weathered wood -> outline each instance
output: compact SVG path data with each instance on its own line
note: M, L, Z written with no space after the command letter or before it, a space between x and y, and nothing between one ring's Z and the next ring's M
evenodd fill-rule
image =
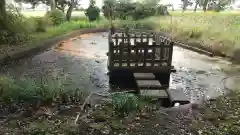
M188 98L185 93L184 93L182 89L175 89L169 88L171 89L167 89L167 92L170 100L172 104L172 106L176 103L180 103L180 105L191 103L190 102Z
M163 99L168 99L168 95L165 90L151 90L153 89L149 90L140 89L140 95L148 97L158 98Z
M158 70L159 69L163 68L168 70L169 66L171 66L172 54L173 48L171 42L171 40L162 37L158 35L156 37L156 33L152 32L134 32L130 32L126 33L126 31L122 31L122 32L112 35L111 34L112 38L110 39L116 41L114 42L113 42L110 54L109 57L114 64L110 64L110 69L123 68L131 70L137 69L139 71L150 70L152 69L145 69L149 67L149 66L154 67L159 66ZM162 44L156 44L156 39L157 37L159 42L160 40ZM155 71L153 67L152 72Z
M135 73L133 74L136 80L154 80L155 78L155 77L153 73Z
M151 88L156 89L161 88L161 85L159 81L157 80L138 80L136 81L137 83L137 87L138 85L139 89L147 88L148 90L148 88L151 89Z

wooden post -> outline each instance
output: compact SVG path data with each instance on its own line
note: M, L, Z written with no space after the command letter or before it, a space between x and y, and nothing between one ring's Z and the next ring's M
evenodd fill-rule
M137 44L137 36L138 35L134 34L134 43L136 56L137 57L138 57L139 50ZM136 57L135 65L136 68L138 65L138 60Z
M131 35L127 34L128 48L128 53L127 66L130 67L130 58L131 54L130 56L131 52L131 49L130 36Z
M124 33L122 33L122 38L121 36L122 39L120 45L119 43L120 47L119 45L120 49L120 54L119 67L122 67L122 61L123 63L122 59L123 60L124 46Z

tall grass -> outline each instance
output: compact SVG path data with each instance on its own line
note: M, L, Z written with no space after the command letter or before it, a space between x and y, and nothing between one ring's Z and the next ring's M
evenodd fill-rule
M155 29L163 31L169 34L175 38L179 40L194 42L198 43L214 50L220 51L226 54L231 56L236 48L240 48L240 37L239 33L240 29L240 14L234 13L221 13L209 12L205 13L201 12L197 13L193 13L187 12L188 13L173 12L171 16L157 17L152 17L144 20L150 22L155 22Z
M19 103L27 103L43 105L51 104L54 102L72 102L70 103L76 102L81 102L83 98L84 94L83 92L78 89L73 90L71 89L65 89L63 82L66 81L62 78L41 78L39 82L27 78L23 78L19 80L13 79L12 77L8 76L0 76L0 103L6 104Z

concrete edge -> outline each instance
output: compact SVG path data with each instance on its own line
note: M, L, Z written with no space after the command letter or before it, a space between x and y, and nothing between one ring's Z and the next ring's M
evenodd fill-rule
M106 32L110 29L106 28L92 28L88 29L83 29L74 31L63 35L51 38L49 38L40 43L32 43L35 45L29 45L34 47L18 52L14 53L11 55L0 58L0 65L5 65L12 62L12 61L16 61L20 59L32 56L36 54L37 53L44 51L49 48L53 46L55 44L59 42L67 39L73 37L77 36L81 34L94 33L102 32ZM227 57L224 55L218 53L220 52L218 52L214 54L208 49L205 48L203 49L197 46L193 46L189 45L176 41L174 41L175 45L198 53L207 55L212 57L213 56ZM160 32L162 35L163 36L170 38L172 38L171 37L164 33ZM117 29L120 30L122 29Z

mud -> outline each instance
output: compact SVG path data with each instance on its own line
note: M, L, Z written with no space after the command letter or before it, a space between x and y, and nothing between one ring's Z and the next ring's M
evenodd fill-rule
M88 92L102 92L107 93L110 89L107 71L107 58L106 54L108 50L108 46L107 33L99 33L97 34L87 34L74 38L68 40L46 51L29 58L21 60L10 65L1 68L0 73L4 75L9 75L17 79L24 78L29 78L34 79L37 81L44 77L48 78L55 77L61 78L61 79L65 88L72 89L78 88ZM213 58L183 49L178 47L174 47L173 60L173 66L176 68L177 72L171 74L171 82L170 87L182 88L192 102L196 102L208 98L214 98L226 92L226 85L223 80L239 73L239 66L233 65L229 62L218 58ZM234 85L239 82L234 79L230 80L228 78L228 84ZM228 69L228 72L225 72L224 69Z

